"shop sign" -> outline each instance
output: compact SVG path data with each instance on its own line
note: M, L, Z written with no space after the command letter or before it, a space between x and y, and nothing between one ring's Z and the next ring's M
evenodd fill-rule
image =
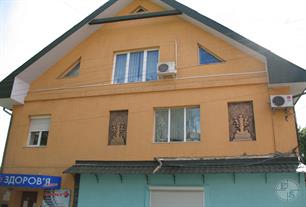
M44 192L43 203L42 207L69 207L70 197L70 191L66 189L62 189L60 190L47 190Z
M29 188L50 189L60 189L61 185L61 177L52 176L38 175L15 174L0 174L0 186L5 187L24 187Z

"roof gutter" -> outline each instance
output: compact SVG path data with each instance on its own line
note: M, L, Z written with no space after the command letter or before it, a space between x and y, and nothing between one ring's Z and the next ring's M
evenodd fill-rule
M3 110L4 112L11 116L12 116L12 112L8 109L4 107Z

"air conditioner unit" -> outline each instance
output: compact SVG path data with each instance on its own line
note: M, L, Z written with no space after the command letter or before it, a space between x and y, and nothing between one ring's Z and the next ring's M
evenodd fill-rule
M271 107L274 108L283 108L294 107L293 99L292 95L273 95L271 96L270 97L271 103Z
M159 79L163 79L172 78L176 77L176 74L177 70L176 72L175 62L162 62L158 64L158 75Z

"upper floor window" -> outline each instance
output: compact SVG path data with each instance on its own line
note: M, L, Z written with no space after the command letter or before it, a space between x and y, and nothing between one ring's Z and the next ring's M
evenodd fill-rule
M113 83L117 84L118 83L144 82L145 81L157 80L157 68L159 57L159 51L155 49L153 50L135 51L131 52L119 53L115 55L114 67L113 76Z
M50 121L50 117L48 116L33 116L35 117L31 117L30 124L30 130L29 135L28 146L37 146L35 147L43 146L47 146L48 137L49 131Z
M196 141L200 141L200 107L186 107L182 108L177 108L155 109L155 142L183 142Z
M207 64L223 62L223 60L219 58L206 49L205 49L201 47L199 47L199 56L200 64Z
M79 58L78 60L69 67L60 77L60 78L64 78L75 77L79 76L80 70L80 65L81 63Z

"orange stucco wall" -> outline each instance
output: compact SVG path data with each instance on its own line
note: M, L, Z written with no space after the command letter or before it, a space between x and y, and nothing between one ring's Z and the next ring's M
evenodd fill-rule
M288 88L269 89L267 83L267 76L264 62L224 41L210 33L176 16L132 21L104 25L96 32L74 49L40 77L31 84L29 94L24 105L14 107L14 116L6 155L4 172L62 175L62 171L70 166L77 160L151 160L157 157L203 157L257 155L265 155L278 152L290 152L297 144L295 131L294 118L290 113L286 119L283 111L272 111L269 102L269 95L275 93L288 93ZM160 52L160 61L175 61L176 57L175 46L177 42L177 78L172 80L161 80L142 83L135 83L115 85L111 85L114 53L120 51L126 51L137 49L158 48ZM201 141L194 143L175 143L159 144L153 143L154 121L154 108L159 107L191 106L200 105L201 125ZM235 101L253 101L255 118L256 136L256 141L229 142L228 103ZM108 146L109 111L128 109L128 132L126 146ZM51 115L51 124L49 132L48 146L39 148L27 147L30 115ZM199 43L226 61L221 64L199 65L198 54L198 47ZM63 79L58 78L71 64L81 57L80 77ZM119 14L126 14L133 10L140 4L151 11L157 11L163 9L147 1L136 1ZM64 187L73 189L73 179L71 175L64 175Z

